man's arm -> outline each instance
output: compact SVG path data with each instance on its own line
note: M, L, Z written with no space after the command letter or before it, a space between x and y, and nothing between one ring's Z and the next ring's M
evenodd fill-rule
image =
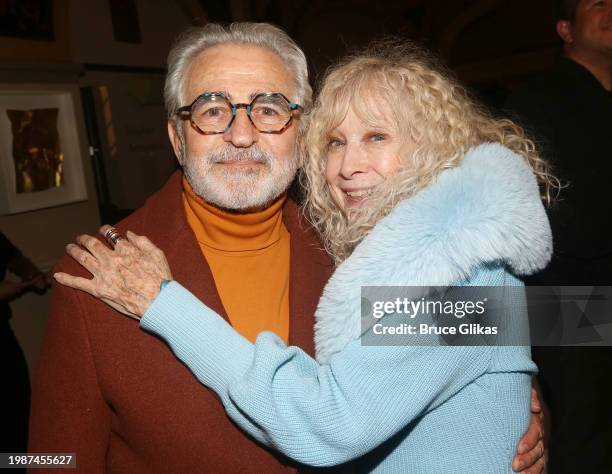
M10 271L25 281L34 280L39 277L44 276L38 267L27 258L27 257L20 253L16 253L14 257L9 260L7 267Z
M96 473L105 471L105 458L110 432L110 410L102 396L98 381L83 309L75 291L56 284L53 292L49 319L39 365L33 389L30 428L29 452L54 452L75 453L78 472Z
M0 282L0 300L5 301L9 301L18 296L27 289L30 284L29 282L18 282L7 280Z
M4 266L12 273L19 277L22 281L19 283L8 281L3 281L0 291L0 299L9 300L20 295L25 290L32 288L40 292L44 291L50 284L47 276L43 274L37 266L33 263L14 245L9 240L1 231L0 234L0 266Z

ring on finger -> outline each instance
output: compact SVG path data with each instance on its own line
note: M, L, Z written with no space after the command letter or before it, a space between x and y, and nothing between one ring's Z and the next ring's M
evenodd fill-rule
M113 245L114 247L121 240L125 240L125 238L118 232L116 228L112 227L106 231L104 235Z

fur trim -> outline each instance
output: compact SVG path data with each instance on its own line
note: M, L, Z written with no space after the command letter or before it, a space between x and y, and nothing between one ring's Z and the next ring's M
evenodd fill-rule
M518 275L528 275L546 267L553 249L551 231L535 177L528 163L520 156L500 144L491 143L478 146L467 152L459 166L442 172L435 183L402 202L387 216L381 220L347 260L338 267L325 288L316 312L315 339L317 358L320 363L327 363L331 355L341 350L351 341L361 337L361 286L450 286L466 280L482 265L493 263L505 266Z

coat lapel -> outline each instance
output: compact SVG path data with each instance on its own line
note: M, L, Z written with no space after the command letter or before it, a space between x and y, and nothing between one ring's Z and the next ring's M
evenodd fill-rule
M166 254L168 261L172 263L173 277L198 298L229 322L228 318L215 285L210 268L202 253L195 236L186 219L182 199L182 190L181 185L182 173L177 170L156 198L163 200L165 212L161 213L149 213L145 218L147 222L147 228L158 228L159 244L155 242Z

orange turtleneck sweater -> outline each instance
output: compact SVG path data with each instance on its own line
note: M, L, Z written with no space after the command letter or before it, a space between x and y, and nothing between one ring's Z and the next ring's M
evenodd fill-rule
M219 295L231 323L238 332L254 343L259 333L265 330L273 331L287 343L289 331L289 282L290 236L282 220L282 208L286 198L285 194L264 211L244 214L234 214L223 211L205 202L195 194L187 180L183 178L183 202L187 220L211 269Z

